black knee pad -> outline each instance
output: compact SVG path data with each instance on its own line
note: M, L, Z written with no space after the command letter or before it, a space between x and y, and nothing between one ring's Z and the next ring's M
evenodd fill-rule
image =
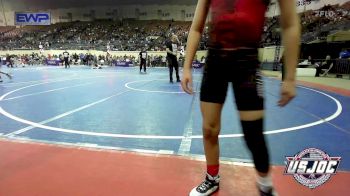
M245 141L252 155L255 166L257 171L263 173L267 173L269 169L269 156L265 139L263 133L263 119L258 119L260 120L250 121L241 121Z

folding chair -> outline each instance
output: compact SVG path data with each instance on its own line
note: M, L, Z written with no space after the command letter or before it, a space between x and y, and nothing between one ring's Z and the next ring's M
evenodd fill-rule
M324 73L320 75L323 77L324 76L328 76L328 72L333 68L333 64L335 63L333 63L328 67L330 68L325 69L321 69L323 72Z

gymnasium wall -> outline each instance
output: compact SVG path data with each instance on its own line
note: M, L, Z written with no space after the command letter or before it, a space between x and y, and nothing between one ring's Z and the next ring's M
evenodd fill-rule
M100 7L86 8L81 8L61 9L51 10L52 16L53 18L52 23L75 21L90 21L94 19L111 19L116 20L124 18L131 18L139 20L169 20L173 19L179 21L192 21L194 12L195 6L164 5L163 5L127 5L123 6ZM69 13L72 13L72 18L68 17Z
M259 51L259 60L262 62L273 62L275 58L276 46L269 46L271 47L260 48ZM282 46L279 54L279 58L277 59L280 59L283 53L283 48Z

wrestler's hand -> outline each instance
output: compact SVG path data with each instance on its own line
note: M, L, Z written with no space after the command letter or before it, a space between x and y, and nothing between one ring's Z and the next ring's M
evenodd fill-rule
M183 77L182 75L181 85L184 91L189 94L193 94L193 84L192 73L191 69L189 69L185 68L183 71Z
M278 104L281 108L282 107L288 104L296 95L296 86L295 81L291 81L288 80L284 81L283 82L281 88L281 96L279 102L278 100Z

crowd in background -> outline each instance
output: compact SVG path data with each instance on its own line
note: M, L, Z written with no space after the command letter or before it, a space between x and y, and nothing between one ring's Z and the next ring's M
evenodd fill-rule
M48 26L38 26L34 29L31 27L25 27L18 29L14 27L8 27L0 28L1 42L0 49L38 49L40 44L45 49L78 49L85 50L89 49L104 50L108 48L113 51L138 51L143 49L151 51L165 51L165 42L170 33L176 32L181 42L185 44L190 24L189 22L155 21L142 21L128 20L122 22L106 21L61 23Z
M165 42L170 33L176 33L181 43L185 46L191 22L169 21L151 21L129 20L116 21L106 20L99 20L92 22L78 22L60 23L47 26L28 26L20 28L12 27L0 27L0 49L38 49L40 44L45 49L80 49L85 50L89 49L104 50L108 48L113 51L138 51L142 50L155 51L165 51ZM330 34L340 30L348 30L350 26L350 2L341 6L337 5L332 6L327 5L318 10L311 10L300 14L301 21L303 30L302 41L307 43L316 39L324 39ZM264 32L261 44L263 46L276 45L280 44L281 37L280 36L278 17L267 18L264 28ZM199 45L199 49L203 50L207 49L207 44L209 28L206 27Z
M341 6L337 5L326 5L318 10L311 10L304 12L300 14L300 18L302 29L302 43L308 43L317 40L326 40L327 36L341 30L350 30L350 1ZM264 27L264 33L262 39L262 46L279 45L281 40L280 32L279 23L278 17L268 18Z
M308 42L316 40L322 40L320 41L326 40L327 36L341 30L349 30L350 26L350 1L341 6L337 5L331 6L332 5L327 5L320 9L315 11L310 11L304 12L301 16L301 20L303 29L303 33L302 42Z
M74 53L69 55L69 61L71 65L99 65L112 66L116 64L114 63L121 62L131 62L138 66L140 60L138 57L130 55L112 55L108 53L104 54L97 55L87 52L85 53L79 53L81 54ZM16 67L21 66L26 67L24 66L41 65L46 65L48 61L57 61L59 65L63 65L64 59L63 54L56 55L52 55L48 54L47 56L42 54L33 52L32 54L15 55L11 54L7 54L1 57L0 58L0 64L5 64L9 66L11 65ZM147 62L147 67L155 67L166 66L166 55L148 55ZM196 56L194 61L199 61ZM180 55L179 61L183 60ZM203 61L203 59L200 60Z

